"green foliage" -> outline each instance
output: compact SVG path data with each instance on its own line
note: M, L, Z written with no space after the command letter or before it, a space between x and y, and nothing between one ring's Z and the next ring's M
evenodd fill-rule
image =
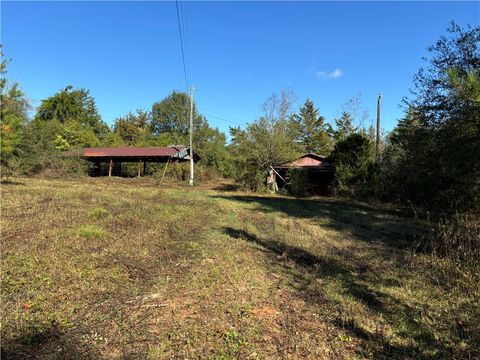
M302 197L308 195L309 186L308 173L306 170L299 168L294 168L289 171L289 178L290 176L288 187L289 192L293 195L298 197Z
M168 178L175 180L187 181L189 178L189 163L174 163L168 165L165 175ZM162 166L158 175L162 176L164 170L163 166Z
M478 71L480 64L480 27L464 30L452 23L447 36L443 36L429 50L431 56L427 68L421 68L415 78L415 87L412 99L405 99L410 110L391 135L382 162L382 180L387 186L387 193L391 196L435 212L454 213L458 211L478 211L480 202L480 114Z
M86 89L74 90L70 85L52 96L43 100L33 120L24 128L25 135L20 145L23 156L17 165L17 174L29 174L43 171L45 175L53 176L86 174L88 166L82 159L67 159L59 154L63 152L88 147L100 146L110 132L107 126L100 118L93 98Z
M78 125L82 127L91 129L98 138L103 138L108 131L108 127L101 119L96 107L94 98L90 94L88 90L84 89L75 89L71 86L67 86L66 88L58 92L54 95L48 98L43 100L35 116L35 120L40 121L47 121L56 120L63 124Z
M330 157L330 159L335 167L335 177L337 186L339 191L345 193L364 196L366 191L372 186L371 179L375 176L376 168L373 162L373 144L369 138L359 133L355 133L336 143Z
M16 83L9 87L7 85L7 81L5 77L8 60L4 59L3 53L0 49L1 60L0 65L0 73L1 77L0 82L0 154L2 170L2 176L11 173L11 167L13 159L18 153L18 147L21 141L22 137L23 128L27 120L27 116L28 102L25 96Z
M480 70L468 70L465 72L458 68L453 67L446 71L452 90L457 93L457 96L476 102L480 102Z
M107 147L119 147L123 145L124 145L124 143L122 139L117 132L109 132L102 141L100 145Z
M239 128L231 128L230 131L232 138L232 142L229 148L234 157L235 169L235 178L243 185L251 190L258 191L264 189L266 177L270 166L293 159L298 155L298 151L293 140L295 135L290 118L291 99L286 92L282 92L279 99L275 94L266 101L264 108L264 116L249 125L243 130Z
M66 157L57 153L51 153L42 163L38 165L38 170L36 171L40 176L48 178L79 178L87 176L92 166L91 162L86 161L79 157Z
M62 135L63 125L55 120L44 122L33 121L25 125L21 139L18 145L18 156L12 159L11 164L11 169L12 173L18 176L25 175L42 174L43 176L54 177L69 176L73 177L80 176L85 176L88 172L90 164L79 157L71 157L63 156L62 151L70 149L70 145ZM74 155L75 151L70 154Z
M171 94L161 101L152 105L152 117L150 125L152 133L156 135L163 133L177 134L185 143L189 132L190 114L190 101L189 97L186 93L173 91ZM193 125L195 130L202 126L205 121L204 117L200 115L197 111L195 104L193 104Z
M226 147L226 136L216 128L214 129L210 127L206 121L201 127L197 129L194 143L194 147L201 158L201 166L213 169L215 171L219 174L225 176L230 176L232 173L232 169L229 154Z
M150 126L153 137L149 140L149 144L157 146L166 146L174 144L189 144L190 102L189 96L186 93L173 91L170 95L161 101L153 104L152 108ZM200 156L202 160L202 164L213 169L219 174L226 176L230 175L231 171L231 167L228 160L229 156L226 147L226 136L218 130L210 127L206 118L198 113L195 103L193 105L193 120L194 136L193 147Z
M313 102L308 98L300 109L299 114L293 115L293 120L297 134L296 135L296 140L300 147L302 152L309 153L328 154L331 150L333 143L332 138L331 140L332 129L330 125L325 123L325 118L319 115L319 110L315 108Z
M123 143L130 145L138 145L147 141L150 134L150 127L151 117L149 112L144 110L138 109L136 115L130 112L125 116L117 118L113 126L114 133L116 133Z
M334 132L334 137L336 141L340 141L343 140L350 135L356 132L357 130L355 126L353 124L353 119L350 113L346 111L343 111L340 118L336 119L335 120L336 129Z

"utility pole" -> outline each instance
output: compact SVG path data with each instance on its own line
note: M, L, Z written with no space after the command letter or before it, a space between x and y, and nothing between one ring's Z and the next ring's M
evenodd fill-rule
M194 169L193 148L193 91L194 89L192 85L190 88L190 150L189 148L190 154L190 174L189 185L193 187L194 181Z
M376 136L376 147L375 149L376 155L378 158L379 153L380 135L380 118L381 104L382 94L379 94L377 104L377 117Z

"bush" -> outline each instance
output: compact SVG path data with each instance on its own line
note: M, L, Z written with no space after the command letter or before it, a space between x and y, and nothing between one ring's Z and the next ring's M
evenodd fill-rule
M190 162L183 162L181 163L169 163L165 172L165 164L161 163L149 165L148 173L160 180L163 176L163 182L173 181L174 182L178 181L185 182L189 180L190 176ZM219 178L221 175L217 170L209 166L206 166L200 163L196 163L194 167L194 178L196 182L207 181Z
M266 182L267 176L267 172L260 169L254 166L245 165L242 171L237 169L237 173L235 177L235 180L243 189L255 192L267 192L267 186Z
M377 182L378 174L378 166L374 163L373 152L373 145L370 139L364 135L359 133L355 133L336 143L331 155L330 159L335 166L335 182L338 192L342 193L346 195L364 197L373 195L375 187L372 185Z
M20 156L15 156L10 159L9 170L9 175L16 176L33 176L35 175L48 178L75 177L83 177L88 175L89 171L92 167L91 163L79 157L69 157L63 156L59 151L44 151L42 152L34 152Z
M438 268L443 276L442 281L451 283L454 286L480 294L480 222L478 214L458 214L455 216L446 217L436 222L428 236L424 237L424 248L432 253L432 261L443 263Z
M90 170L93 164L78 157L65 157L58 156L51 158L47 159L41 166L35 174L42 177L51 178L79 177L84 177L88 176Z
M435 233L435 241L432 245L440 254L448 257L454 263L458 265L476 268L476 272L480 275L480 221L478 216L474 216L470 214L458 215L452 218L443 220L438 223Z
M300 197L307 196L309 191L309 185L308 174L306 170L298 168L294 168L289 171L289 175L290 179L288 186L289 192L294 196Z

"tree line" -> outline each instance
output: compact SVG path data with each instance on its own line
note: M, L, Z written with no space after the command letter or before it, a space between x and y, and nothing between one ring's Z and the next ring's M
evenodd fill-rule
M334 127L327 123L309 99L296 114L291 111L292 100L287 92L272 96L264 105L264 115L244 129L231 128L232 142L230 146L236 162L237 179L254 190L261 186L262 172L271 165L290 160L300 153L313 152L327 155L336 167L336 186L339 192L357 197L400 202L436 213L447 214L478 211L480 207L480 27L463 29L452 22L445 35L429 48L427 62L414 77L412 93L404 98L405 117L399 121L396 127L382 139L378 154L375 153L375 139L373 127L356 126L352 119L353 111L344 111L335 122Z
M310 99L306 100L297 112L293 108L295 97L290 91L283 90L278 94L274 94L264 102L262 116L243 127L230 127L230 142L224 133L210 126L206 119L193 104L194 147L202 158L201 167L222 176L235 178L239 184L254 191L265 189L266 170L272 165L291 160L303 153L312 152L327 156L336 167L335 186L339 193L357 197L399 202L439 213L470 212L479 210L480 197L480 64L479 47L480 31L479 27L463 29L452 23L445 35L429 48L427 62L414 77L412 93L403 100L405 116L390 133L383 137L379 153L375 153L374 127L366 128L358 118L358 99L353 99L333 122L329 123ZM140 109L118 117L110 128L101 118L92 95L85 89L78 89L68 86L42 101L32 118L28 117L29 103L17 84L9 85L5 78L7 63L2 54L1 71L1 154L2 174L32 175L55 161L62 152L85 147L112 146L166 146L174 144L188 144L190 98L186 93L174 91L165 98L155 103L148 109Z
M4 76L8 61L2 58L2 125L1 130L2 140L1 149L2 175L30 175L38 173L52 165L58 165L68 160L61 154L70 153L74 150L87 147L150 146L163 146L188 144L189 130L189 98L185 93L174 91L164 99L153 104L151 109L139 109L116 118L111 128L103 121L98 111L93 97L88 90L68 86L42 101L32 118L28 118L29 103L26 97L18 88L18 83L9 87ZM199 114L194 103L193 108L193 121L195 136L195 149L202 157L202 166L220 175L228 175L227 162L226 136L216 128L212 128L205 117Z

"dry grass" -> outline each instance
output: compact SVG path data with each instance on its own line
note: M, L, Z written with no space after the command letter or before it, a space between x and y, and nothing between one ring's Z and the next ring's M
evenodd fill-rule
M147 179L119 179L41 180L18 179L1 187L2 202L1 311L2 359L39 358L55 359L74 358L304 359L399 358L475 358L480 356L478 293L444 283L436 275L443 264L427 255L411 251L409 246L422 231L421 227L392 209L321 198L300 200L229 192L230 186L205 186L194 189L180 186L162 187Z

